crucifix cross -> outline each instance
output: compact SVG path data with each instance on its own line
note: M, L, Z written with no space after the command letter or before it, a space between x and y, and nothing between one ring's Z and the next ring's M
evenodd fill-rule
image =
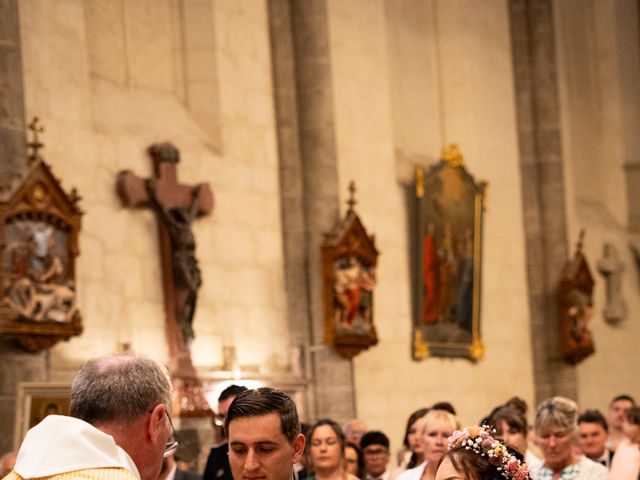
M189 344L193 337L192 324L201 277L195 253L195 240L191 227L192 220L209 214L213 207L213 195L207 183L194 186L180 184L177 178L177 165L179 161L179 151L169 143L151 145L148 150L154 165L154 176L149 178L142 178L127 170L119 172L117 182L117 192L124 206L138 208L153 208L158 220L165 314L165 328L171 363L171 372L174 385L174 411L177 417L197 417L209 415L210 411L191 359Z

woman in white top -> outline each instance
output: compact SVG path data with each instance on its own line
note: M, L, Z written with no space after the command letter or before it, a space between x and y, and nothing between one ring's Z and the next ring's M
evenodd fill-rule
M614 480L635 480L639 479L640 467L640 407L632 407L629 411L626 419L623 424L622 428L626 438L620 441L613 458L609 475L609 479Z
M459 426L459 423L455 416L444 410L436 410L432 409L425 415L424 420L421 438L425 461L416 467L407 470L398 476L397 480L434 480L436 475L438 464L443 455L447 452L448 444L448 439Z

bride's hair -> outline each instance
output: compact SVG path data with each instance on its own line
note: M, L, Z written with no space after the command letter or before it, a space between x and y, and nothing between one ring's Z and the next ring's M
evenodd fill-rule
M499 470L495 464L491 463L486 455L480 455L474 451L468 449L463 446L459 446L449 450L441 459L440 464L447 457L456 471L465 475L467 480L506 480L502 470ZM507 446L508 452L513 455L522 462L524 462L524 458L520 452L513 448Z

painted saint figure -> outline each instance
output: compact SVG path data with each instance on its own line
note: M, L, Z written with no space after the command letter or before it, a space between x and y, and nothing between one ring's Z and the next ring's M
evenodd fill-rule
M373 293L375 282L375 272L373 268L364 266L359 259L352 255L337 261L335 266L334 297L334 303L336 307L336 315L335 322L338 327L349 329L358 329L368 331L371 327L373 303Z

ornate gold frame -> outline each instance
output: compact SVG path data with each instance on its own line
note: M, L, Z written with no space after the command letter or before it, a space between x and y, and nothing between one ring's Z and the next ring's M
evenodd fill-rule
M465 168L463 158L456 145L452 145L443 151L443 159L426 172L423 167L417 167L414 200L416 206L413 230L413 248L414 252L412 265L414 284L412 353L415 360L423 360L431 356L462 357L476 361L483 357L484 348L480 332L482 229L486 183L475 181ZM469 269L472 270L472 289L468 286ZM472 231L472 249L469 236ZM445 276L445 265L449 271Z

